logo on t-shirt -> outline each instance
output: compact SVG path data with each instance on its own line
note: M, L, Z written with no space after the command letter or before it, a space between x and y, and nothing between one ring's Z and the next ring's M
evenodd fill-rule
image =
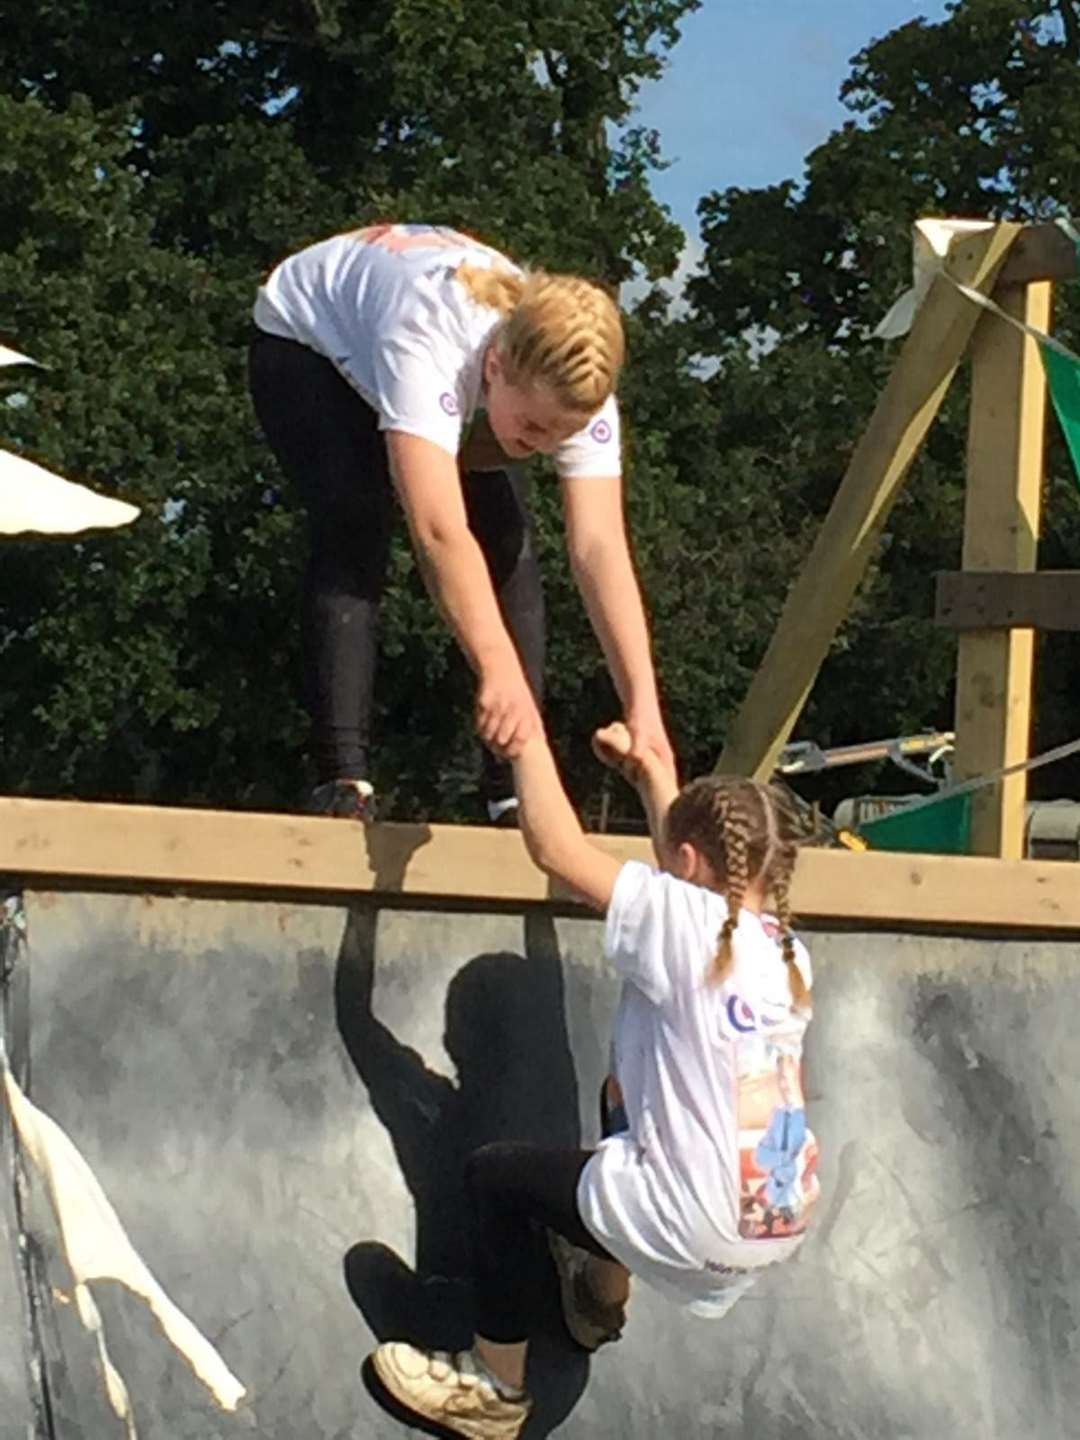
M455 396L449 392L443 392L439 398L439 403L444 412L448 415L453 416L457 416L460 412L460 406Z
M612 428L608 421L602 418L595 421L591 427L589 433L592 439L598 443L602 444L610 441L612 437Z
M737 995L732 993L727 1003L727 1013L729 1022L733 1029L744 1034L752 1033L757 1027L757 1018L754 1011L747 1002Z

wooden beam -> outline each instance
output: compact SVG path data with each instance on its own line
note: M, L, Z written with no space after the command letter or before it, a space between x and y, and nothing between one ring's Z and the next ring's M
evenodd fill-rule
M564 900L529 860L519 833L478 827L375 825L311 817L8 798L0 798L0 876L31 890L72 889L175 890L202 895L236 891L257 897L344 901L366 894L423 908L453 904L485 908ZM808 849L800 857L792 893L793 906L802 923L849 922L886 927L915 925L1080 932L1080 888L1075 865L1059 862L1004 862L956 857ZM650 860L652 850L642 837L590 837L618 859Z
M1036 566L1042 484L1046 397L1045 377L1036 343L996 316L985 314L971 344L973 364L962 570L1031 572ZM1034 633L1031 628L962 631L958 648L954 773L959 781L1024 761L1029 753ZM972 799L972 852L1016 860L1023 854L1026 776L1023 772L977 792ZM1043 282L1003 292L998 299L1007 314L1045 331L1050 321L1051 286Z
M961 631L1027 627L1039 631L1080 631L1080 571L1036 571L1029 573L987 571L983 572L948 572L937 575L935 622L940 627Z
M931 287L831 505L803 571L790 590L772 640L730 730L717 769L765 778L772 772L879 542L879 538L911 463L940 406L981 313L944 276L938 276ZM955 243L947 267L956 280L988 293L1021 226L1005 224Z
M10 798L0 798L0 871L27 877L62 877L165 886L338 895L378 892L387 895L506 900L539 900L551 897L549 882L530 861L519 833L488 828L416 824L364 824L312 816ZM597 842L628 856L650 854L647 840L602 838Z
M998 289L1044 281L1069 281L1077 278L1077 255L1074 243L1057 224L1025 225L1012 248L998 277Z

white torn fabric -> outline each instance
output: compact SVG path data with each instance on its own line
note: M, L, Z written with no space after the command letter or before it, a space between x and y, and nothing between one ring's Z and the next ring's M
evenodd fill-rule
M934 279L942 271L952 241L959 236L973 234L993 228L995 222L966 220L920 219L914 226L913 251L913 285L898 298L874 331L875 338L888 339L898 338L908 333L918 310Z
M0 365L26 364L40 367L40 363L10 348L0 344Z
M127 503L101 496L81 485L65 480L30 461L6 451L0 451L0 534L14 534L30 531L46 533L72 533L93 528L110 528L130 523L139 515L139 509Z
M0 1063L7 1097L20 1141L45 1183L59 1224L63 1245L75 1284L76 1305L83 1324L94 1334L102 1364L108 1397L116 1413L125 1423L129 1440L135 1440L136 1432L127 1388L107 1354L100 1315L87 1284L96 1280L117 1280L147 1303L169 1339L224 1410L234 1411L246 1392L240 1381L231 1373L214 1347L166 1295L129 1241L116 1214L91 1169L62 1129L27 1099L0 1055Z
M909 331L918 310L936 275L945 273L944 264L952 241L959 236L993 228L993 222L925 219L916 222L914 252L914 285L897 300L874 331L875 338L897 339ZM1016 330L1049 347L1078 364L1080 357L1055 337L1032 326L1007 313L987 295L952 278L954 287L969 300L998 317ZM1080 248L1080 238L1069 220L1059 219L1058 223Z

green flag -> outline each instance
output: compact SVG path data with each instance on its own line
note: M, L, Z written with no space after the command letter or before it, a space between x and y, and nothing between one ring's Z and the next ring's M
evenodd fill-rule
M1069 449L1078 483L1080 485L1080 361L1046 343L1040 343L1040 349L1046 373L1049 392Z

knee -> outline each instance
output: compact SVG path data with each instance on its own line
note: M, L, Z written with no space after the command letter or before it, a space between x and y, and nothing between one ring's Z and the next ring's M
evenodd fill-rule
M385 583L386 561L386 547L378 536L375 543L367 545L356 543L355 532L343 527L333 533L313 534L306 570L306 586L317 604L326 604L336 608L343 600L372 602L380 599Z
M473 1150L465 1162L465 1182L468 1193L475 1200L490 1193L497 1185L504 1171L508 1158L514 1147L510 1142L492 1142Z

